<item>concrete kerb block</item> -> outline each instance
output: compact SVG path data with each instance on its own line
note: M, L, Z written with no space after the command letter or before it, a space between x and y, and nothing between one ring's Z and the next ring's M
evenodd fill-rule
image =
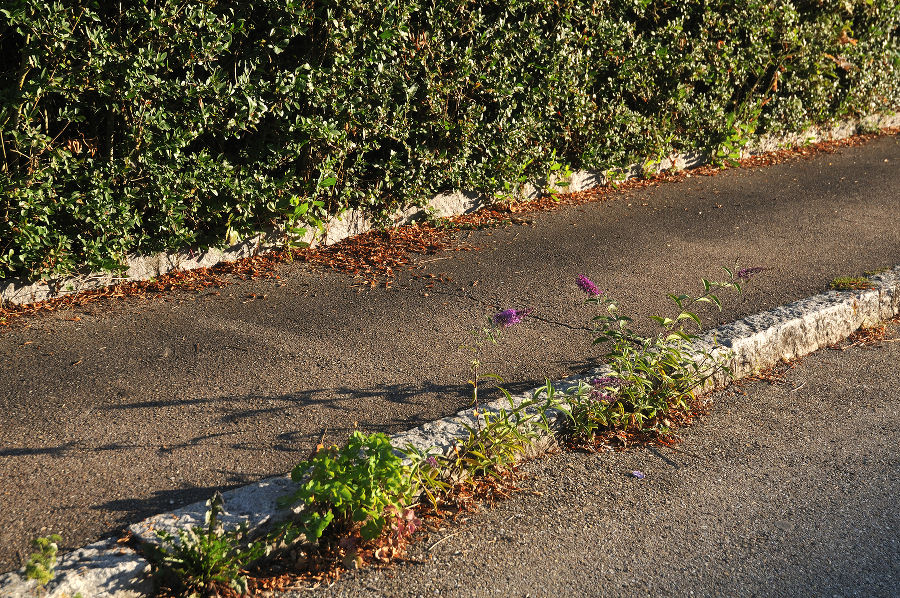
M518 414L513 415L522 423L539 419L540 415L539 405L543 405L547 398L546 387L542 386L516 395L512 395L463 410L452 416L430 422L392 436L390 441L400 454L410 447L423 454L446 455L462 440L467 438L470 430L476 430L485 424L486 416L500 414L503 410L509 415L518 410ZM587 377L575 376L550 383L556 393L566 394L586 385L594 377L601 376L609 372L608 366L592 370ZM549 423L553 428L561 414L558 410L550 409L546 414Z
M251 535L256 531L290 517L293 512L289 509L281 509L277 503L278 499L291 491L295 486L288 476L276 476L245 486L231 490L222 493L225 511L221 514L219 519L226 529L235 529L244 524ZM164 531L177 536L177 530L195 526L203 527L207 509L205 501L191 504L168 513L159 514L129 526L129 530L135 538L143 542L158 544L160 540L156 532Z
M863 326L873 326L900 315L900 267L869 278L874 288L861 291L830 291L727 324L705 334L700 340L708 348L721 347L722 351L732 353L729 366L735 379L752 375L773 366L780 361L794 359L839 342Z
M447 218L459 215L472 213L488 205L487 201L482 194L472 192L458 191L442 193L434 197L428 204L428 211L436 218Z
M56 278L31 283L17 279L0 280L0 303L21 304L33 303L84 291L110 286L120 282L148 280L175 270L182 270L186 271L215 265L222 262L232 262L270 250L274 245L267 243L267 235L260 233L224 249L212 248L204 250L188 250L172 253L159 253L148 256L129 255L126 260L127 268L122 274L106 273L93 273Z
M900 265L891 270L886 270L874 275L870 279L876 286L879 296L879 317L880 321L888 320L893 318L900 314Z
M328 221L325 226L325 231L322 241L325 245L329 245L337 243L345 239L362 233L372 229L372 224L363 212L356 210L349 210Z
M856 120L838 122L830 126L811 127L801 132L789 134L767 135L759 138L747 145L742 151L742 157L748 157L782 149L789 147L842 139L861 133L883 129L900 127L900 114L877 114L866 116Z

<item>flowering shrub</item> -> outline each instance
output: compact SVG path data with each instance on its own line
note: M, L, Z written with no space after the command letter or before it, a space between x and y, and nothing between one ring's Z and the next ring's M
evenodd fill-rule
M509 309L499 312L493 316L492 321L495 326L500 326L506 328L521 323L530 310L526 308L521 310Z
M468 383L473 387L473 404L477 410L479 398L479 373L481 362L478 356L482 346L486 341L496 345L501 335L502 330L513 326L522 322L525 317L531 312L530 308L517 309L511 308L498 312L489 318L489 325L473 330L473 344L462 345L461 348L472 353L470 364L472 376ZM492 378L499 382L503 382L500 377L490 373L487 377Z
M584 274L579 274L576 280L576 284L590 297L595 297L600 296L601 292L595 283L588 278Z
M453 491L455 484L470 482L476 478L493 478L498 481L506 474L539 435L550 433L544 413L548 402L528 401L517 405L505 389L500 388L510 407L484 411L479 408L479 351L485 342L497 343L504 329L517 325L531 312L531 308L517 309L509 308L496 313L488 319L488 325L473 331L474 343L461 347L472 352L471 369L475 425L463 424L467 433L455 443L448 454L435 454L431 451L421 451L413 447L407 447L405 453L412 463L411 478L418 493L438 512L440 501ZM502 378L490 373L489 377L502 383ZM540 417L534 418L534 411L540 412Z
M591 383L566 396L560 404L567 415L567 435L588 442L598 430L651 427L664 430L659 417L671 408L689 409L688 399L714 374L727 370L725 357L698 347L694 342L698 336L689 330L690 326L702 327L701 318L692 310L694 305L709 304L722 309L718 293L724 290L741 292L741 284L765 269L757 267L733 271L725 267L727 279L716 283L703 278L703 293L695 297L684 294L668 295L679 311L674 317L652 316L662 330L654 338L637 335L630 327L631 318L620 314L617 301L601 295L594 283L583 275L578 277L577 284L588 296L587 302L598 306L602 312L593 318L597 335L594 342L607 345L605 360L611 370L608 376L593 379Z

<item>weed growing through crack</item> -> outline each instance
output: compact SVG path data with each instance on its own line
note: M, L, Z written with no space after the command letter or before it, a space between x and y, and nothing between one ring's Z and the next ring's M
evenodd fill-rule
M883 266L881 267L864 271L863 274L865 277L869 277L878 275L891 270L893 268Z
M30 555L25 567L25 573L27 579L35 580L39 590L48 584L54 578L54 570L57 562L58 544L63 540L57 533L46 537L41 537L35 538L32 542L32 546L37 551Z
M508 479L515 465L539 437L551 434L546 415L548 403L535 399L517 403L504 388L498 387L509 406L488 409L482 408L479 399L479 352L484 342L497 343L503 330L521 323L531 309L503 309L489 318L488 325L474 332L475 343L461 347L474 353L470 364L472 377L469 381L473 394L473 424L463 424L465 435L453 444L447 454L437 450L420 451L414 447L407 447L405 454L412 464L411 475L422 499L427 501L435 512L440 512L441 503L450 500L452 495L459 494L462 487L469 487L485 481L496 487ZM492 378L502 385L502 378L489 373L483 377Z
M448 475L462 477L466 475L483 476L494 476L506 470L510 464L514 463L516 454L521 453L537 433L531 426L523 426L522 413L528 406L516 406L509 393L503 387L498 387L509 403L509 409L503 408L496 411L479 411L479 361L478 354L483 343L487 341L496 344L500 339L502 330L520 324L530 312L530 308L518 309L509 308L496 313L489 319L489 325L474 333L475 343L471 346L463 346L474 354L470 363L472 376L469 382L473 389L473 398L475 425L464 425L468 437L453 446L453 455L447 457ZM495 374L487 374L483 376L493 379L499 384L503 384L503 379Z
M402 513L409 506L414 489L411 484L409 470L395 452L387 436L379 433L368 435L355 431L342 449L335 446L317 451L310 460L299 463L292 471L291 479L298 484L297 489L280 501L283 506L303 508L292 525L295 533L288 533L289 541L302 534L309 543L318 540L330 526L339 534L357 531L363 540L373 540L383 534L392 523L391 513Z
M249 564L263 557L267 549L263 542L252 542L245 545L246 527L226 531L219 519L224 510L224 502L221 493L217 493L208 501L204 527L194 527L178 530L177 536L162 530L156 532L162 542L157 546L150 544L144 546L145 553L152 564L157 582L181 596L202 596L217 595L228 588L243 595L247 593L247 580L241 571Z
M472 344L460 346L465 350L473 354L470 363L471 379L467 382L472 386L473 398L472 404L475 408L475 414L477 419L479 403L479 381L481 361L479 356L482 346L486 343L497 344L501 336L502 330L519 324L530 312L530 308L518 309L509 308L496 313L488 321L488 325L474 330ZM502 385L503 379L494 374L487 374L484 377L493 379Z
M431 451L423 451L413 446L407 446L403 451L406 457L410 462L410 479L413 486L419 493L419 502L427 501L433 511L440 512L440 505L452 490L453 484L446 470L447 458L441 453L435 453Z
M503 408L483 411L478 417L476 426L465 425L466 435L461 441L453 445L451 452L447 457L447 475L453 479L464 479L468 477L483 477L500 478L514 465L540 435L550 431L542 419L534 417L528 410L534 403L516 405L507 391L501 390L509 402L509 409Z
M451 446L447 454L420 451L412 447L407 447L406 454L413 464L411 469L413 482L420 493L420 500L427 500L434 512L439 513L443 503L452 502L462 488L471 488L480 483L495 489L506 484L516 465L540 437L550 435L551 431L546 417L547 401L531 400L516 404L509 393L501 389L510 406L496 409L486 409L479 413L475 425L464 424L465 435Z
M859 276L855 277L845 276L847 277L837 277L829 283L829 289L840 291L859 290L866 290L874 288L874 285L871 281L864 277Z

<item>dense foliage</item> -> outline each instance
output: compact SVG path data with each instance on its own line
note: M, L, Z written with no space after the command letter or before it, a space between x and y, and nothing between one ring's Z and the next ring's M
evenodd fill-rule
M753 133L795 129L834 118L895 109L900 103L900 4L895 0L598 0L521 0L500 3L463 0L261 0L257 2L134 0L7 0L0 11L0 275L48 276L82 269L115 268L127 255L194 245L215 245L286 221L293 226L348 207L361 207L377 219L399 206L419 203L440 190L460 187L494 194L510 181L541 177L555 164L606 169L632 162L659 159L673 150L731 147Z
M396 514L403 513L411 500L410 476L400 457L395 453L388 436L378 433L367 435L355 430L343 448L335 446L317 451L310 459L295 466L291 473L291 479L298 484L295 491L282 499L283 505L302 508L293 525L310 543L318 540L330 525L340 532L347 532L358 524L361 537L366 540L378 538L390 525Z

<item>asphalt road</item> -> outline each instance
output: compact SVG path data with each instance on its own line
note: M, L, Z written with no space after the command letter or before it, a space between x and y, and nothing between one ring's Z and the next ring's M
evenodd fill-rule
M32 537L58 531L64 538L63 548L77 547L149 515L209 497L212 492L287 471L306 455L324 428L329 442L340 442L353 427L392 433L455 412L467 403L467 353L459 348L485 316L502 307L532 307L532 317L482 354L483 370L500 374L512 390L535 386L545 377L560 378L590 366L596 353L585 325L591 314L573 280L582 272L621 301L624 310L638 317L670 311L664 293L697 289L699 276L715 275L721 264L769 267L739 300L733 300L709 322L724 322L819 292L835 277L900 263L900 140L896 136L763 169L732 169L713 177L697 176L615 196L609 200L527 217L532 224L469 232L465 240L481 250L424 256L413 271L400 274L391 288L359 289L346 275L314 271L299 263L281 267L282 283L269 280L239 281L216 296L188 293L172 294L161 300L110 302L39 318L0 335L0 571L20 566ZM453 280L432 287L411 275L431 273ZM266 298L247 300L251 292Z
M663 448L642 448L612 453L562 453L526 464L529 478L520 484L524 491L459 525L421 537L408 556L422 563L349 572L328 589L285 594L285 598L313 596L470 597L698 596L895 597L900 593L900 513L895 506L900 492L900 342L894 325L892 338L880 347L855 347L842 351L825 349L805 358L775 383L756 381L712 396L712 412L681 432L683 439L676 452ZM630 475L635 470L645 473L643 480Z

